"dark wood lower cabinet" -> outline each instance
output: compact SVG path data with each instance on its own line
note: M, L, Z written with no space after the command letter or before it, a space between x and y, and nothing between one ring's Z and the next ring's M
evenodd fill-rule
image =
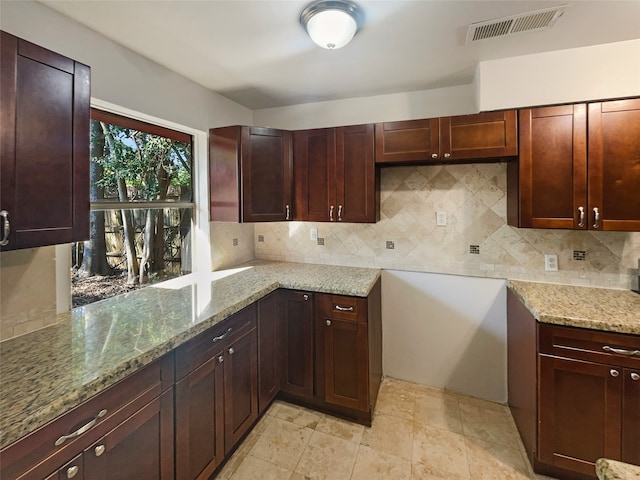
M507 302L508 330L508 378L509 404L529 458L536 472L562 479L596 479L595 463L598 458L604 457L640 465L640 359L629 354L640 347L640 340L637 335L632 335L539 323L514 293L508 289Z
M280 311L280 291L275 291L258 301L258 356L259 374L258 399L259 413L263 414L280 390L280 357L279 353L281 345L279 333Z
M314 374L313 370L314 358L314 340L313 327L314 323L313 294L309 292L282 290L282 312L280 332L282 340L281 355L281 390L301 398L313 399L314 393Z

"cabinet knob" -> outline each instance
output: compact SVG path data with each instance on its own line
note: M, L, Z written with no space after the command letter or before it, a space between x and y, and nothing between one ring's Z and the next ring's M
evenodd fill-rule
M304 301L307 301L309 298L310 297L306 294L304 294L303 297Z
M444 159L445 158L447 159L451 157L451 154L449 153L445 153L444 155Z
M217 359L219 363L223 363L224 361L224 357L221 355L217 357Z
M5 210L1 210L3 211L0 211L0 215L3 219L3 236L1 241L0 239L0 246L5 246L9 243L8 239L10 231L10 223L8 217L9 213Z
M631 374L631 379L635 381L640 380L640 374L634 372L632 373Z
M105 445L101 444L101 445L96 446L94 451L95 451L96 458L97 457L101 456L105 451Z
M331 320L327 319L325 322L327 326L331 326Z
M614 377L618 377L619 375L619 371L614 369L611 369L610 372L611 376Z
M234 348L232 347L228 349L228 353L231 355L233 355L235 352Z
M437 159L438 158L438 154L436 153L432 153L431 156L433 159Z
M68 468L66 474L69 479L73 478L77 475L79 471L79 467L75 465Z
M578 207L579 215L579 222L578 226L581 228L585 226L585 222L584 224L585 218L585 211L584 207L580 206Z

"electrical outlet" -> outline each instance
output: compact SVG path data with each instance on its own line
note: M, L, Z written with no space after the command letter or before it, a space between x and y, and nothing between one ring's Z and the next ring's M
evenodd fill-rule
M319 240L318 239L318 232L317 228L311 228L310 231L310 240L315 241Z
M436 225L439 226L446 226L447 224L447 215L446 211L437 211L436 214Z
M556 254L545 254L545 271L558 271L558 259Z

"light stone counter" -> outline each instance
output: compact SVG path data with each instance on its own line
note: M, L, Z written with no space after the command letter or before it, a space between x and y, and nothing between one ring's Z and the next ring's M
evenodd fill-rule
M601 458L596 463L596 470L599 480L640 480L640 466L633 465L617 461Z
M533 282L511 280L508 284L509 288L520 298L528 309L539 322L546 323L631 334L640 335L640 294L631 291Z
M283 288L366 297L380 276L380 269L290 263L255 261L237 268L200 275L189 275L75 309L69 313L58 316L55 325L0 343L0 448L32 431L163 355L193 337L278 288Z

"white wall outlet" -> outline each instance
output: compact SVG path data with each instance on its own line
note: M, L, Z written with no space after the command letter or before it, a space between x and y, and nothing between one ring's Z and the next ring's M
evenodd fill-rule
M446 211L437 211L436 214L436 225L439 226L446 226L447 224L447 215Z
M310 231L310 240L315 241L317 241L318 237L318 232L317 228L311 228Z
M545 271L558 271L558 259L556 254L545 254Z

